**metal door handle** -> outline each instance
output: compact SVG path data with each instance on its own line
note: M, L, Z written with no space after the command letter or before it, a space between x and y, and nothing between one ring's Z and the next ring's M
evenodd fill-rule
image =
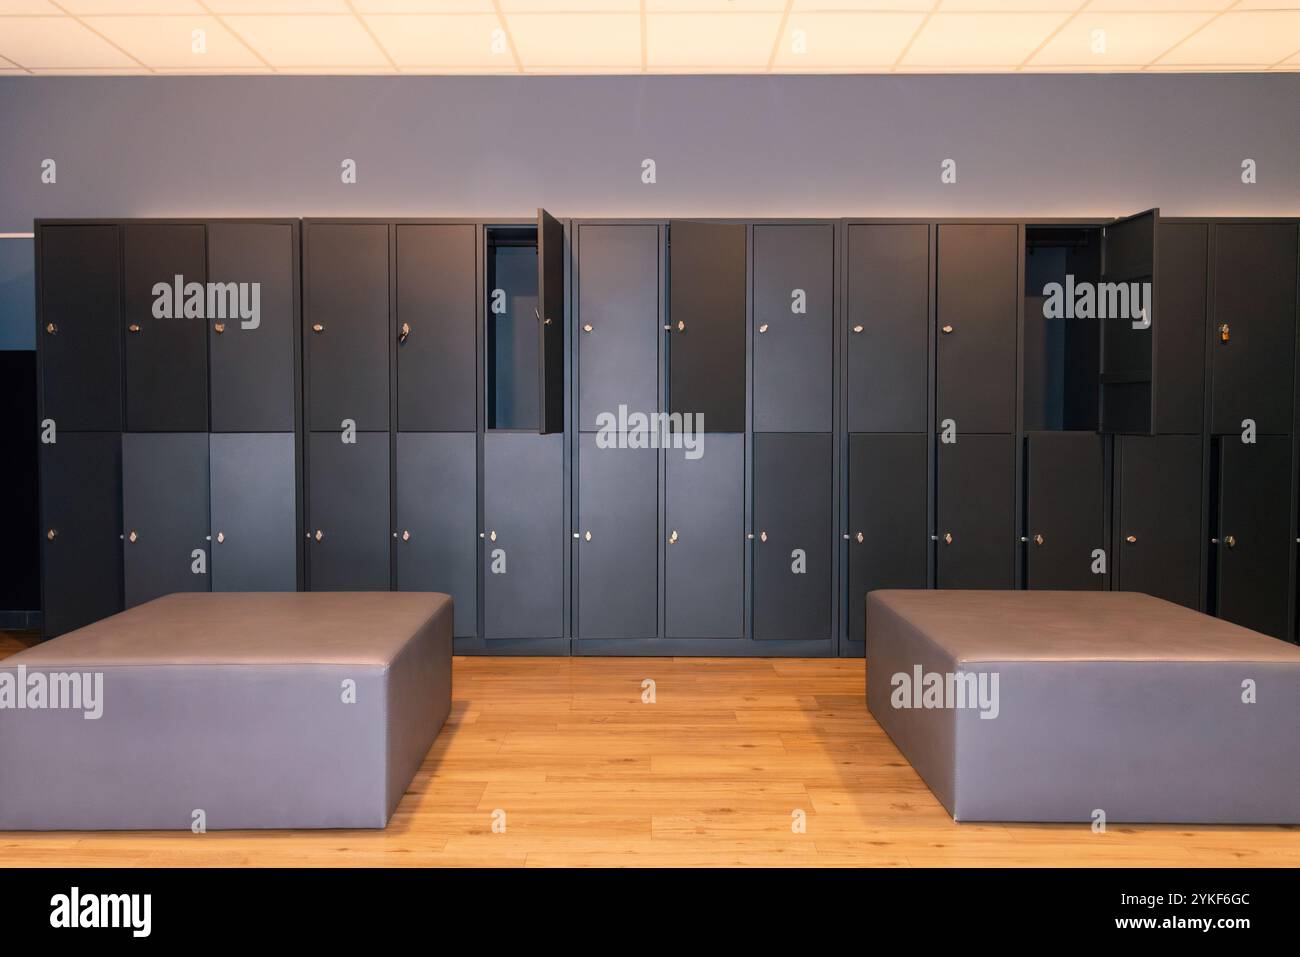
M856 533L856 541L860 544L864 542L865 537L863 532L860 531Z
M46 333L51 335L56 334L58 330L57 324L53 322L46 323L45 329Z
M591 530L587 530L584 535L584 540L590 542L592 539L592 535L590 531Z
M1236 543L1235 536L1229 535L1224 537L1224 543L1230 548L1235 547Z
M680 332L684 332L686 327L684 320L679 320L677 323L677 330Z
M1045 542L1045 537L1040 533L1034 535L1033 538L1034 544L1037 546L1042 546Z
M941 331L945 334L950 334L954 331L954 327L950 324L946 324L941 327Z
M946 532L943 537L943 541L944 541L946 545L951 545L953 541L953 537L950 532Z
M768 328L768 324L763 324L759 326L758 332L761 334L766 332Z
M586 333L591 333L593 330L593 326L589 323L583 325L583 331Z
M400 327L399 334L399 343L405 344L411 332L411 327L409 323L403 322Z
M401 537L404 542L410 540L411 536L409 530L402 530Z
M761 542L767 542L767 535L765 531L761 531L759 537Z
M672 530L668 540L668 544L675 544L678 540L678 533L676 530Z
M138 537L137 533L133 529L127 537L130 542L133 543L137 541Z
M1135 544L1137 541L1137 537L1131 534L1125 537L1125 541L1130 544Z
M323 537L323 530L317 529L314 535L315 540L318 542L322 541Z
M216 540L219 544L224 542L224 532L219 531L216 536Z
M47 540L53 541L57 536L57 531L52 528L47 531Z
M1219 327L1220 341L1226 343L1230 341L1230 327L1228 323L1222 323Z
M852 332L856 334L860 334L864 331L864 327L861 324L852 326Z
M140 333L141 327L137 324L133 323L128 326L128 331L133 334Z
M224 333L226 327L225 324L221 322L216 322L213 327L215 332L218 334Z
M324 328L323 324L319 323L312 324L312 331L317 334L323 333Z
M494 542L497 540L497 535L494 529L489 532L489 539Z

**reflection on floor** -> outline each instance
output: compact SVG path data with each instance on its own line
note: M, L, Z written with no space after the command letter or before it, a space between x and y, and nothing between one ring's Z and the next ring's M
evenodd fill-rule
M386 830L313 832L0 833L0 857L8 866L179 865L255 866L368 865L719 865L1064 866L1097 865L1300 865L1300 828L1148 826L1115 825L1098 835L1088 825L955 824L866 711L861 660L649 659L545 659L478 657L456 659L453 714Z

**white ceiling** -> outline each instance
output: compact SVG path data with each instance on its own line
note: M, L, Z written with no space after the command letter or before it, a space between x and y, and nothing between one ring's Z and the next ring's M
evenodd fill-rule
M695 73L763 73L1257 71L1300 71L1300 0L0 0L0 75L94 74Z

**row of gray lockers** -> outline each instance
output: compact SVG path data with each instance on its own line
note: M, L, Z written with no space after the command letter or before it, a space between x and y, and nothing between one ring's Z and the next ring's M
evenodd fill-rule
M300 228L294 221L40 223L42 417L58 438L42 447L45 630L51 635L164 592L192 588L430 589L455 596L460 650L861 654L861 597L872 587L1120 587L1149 591L1285 637L1294 634L1296 505L1293 460L1297 229L1294 221L1168 221L1150 213L1117 223L897 222L613 222L533 223L308 221ZM602 447L596 428L619 409L704 413L703 452ZM1044 318L1046 286L1149 282L1148 316ZM260 315L157 315L159 282L178 305L188 284L261 283Z

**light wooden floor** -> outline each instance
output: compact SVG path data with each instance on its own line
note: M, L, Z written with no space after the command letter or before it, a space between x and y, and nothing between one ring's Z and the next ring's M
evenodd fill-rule
M457 658L453 714L386 831L0 834L0 863L7 865L475 865L498 866L599 865L1041 865L1300 865L1300 828L1112 826L1106 834L1093 834L1088 826L955 824L866 711L861 660L542 659ZM642 680L655 681L656 703L642 703ZM806 816L806 833L794 833L791 824L797 810ZM504 812L506 832L493 833L493 813Z

